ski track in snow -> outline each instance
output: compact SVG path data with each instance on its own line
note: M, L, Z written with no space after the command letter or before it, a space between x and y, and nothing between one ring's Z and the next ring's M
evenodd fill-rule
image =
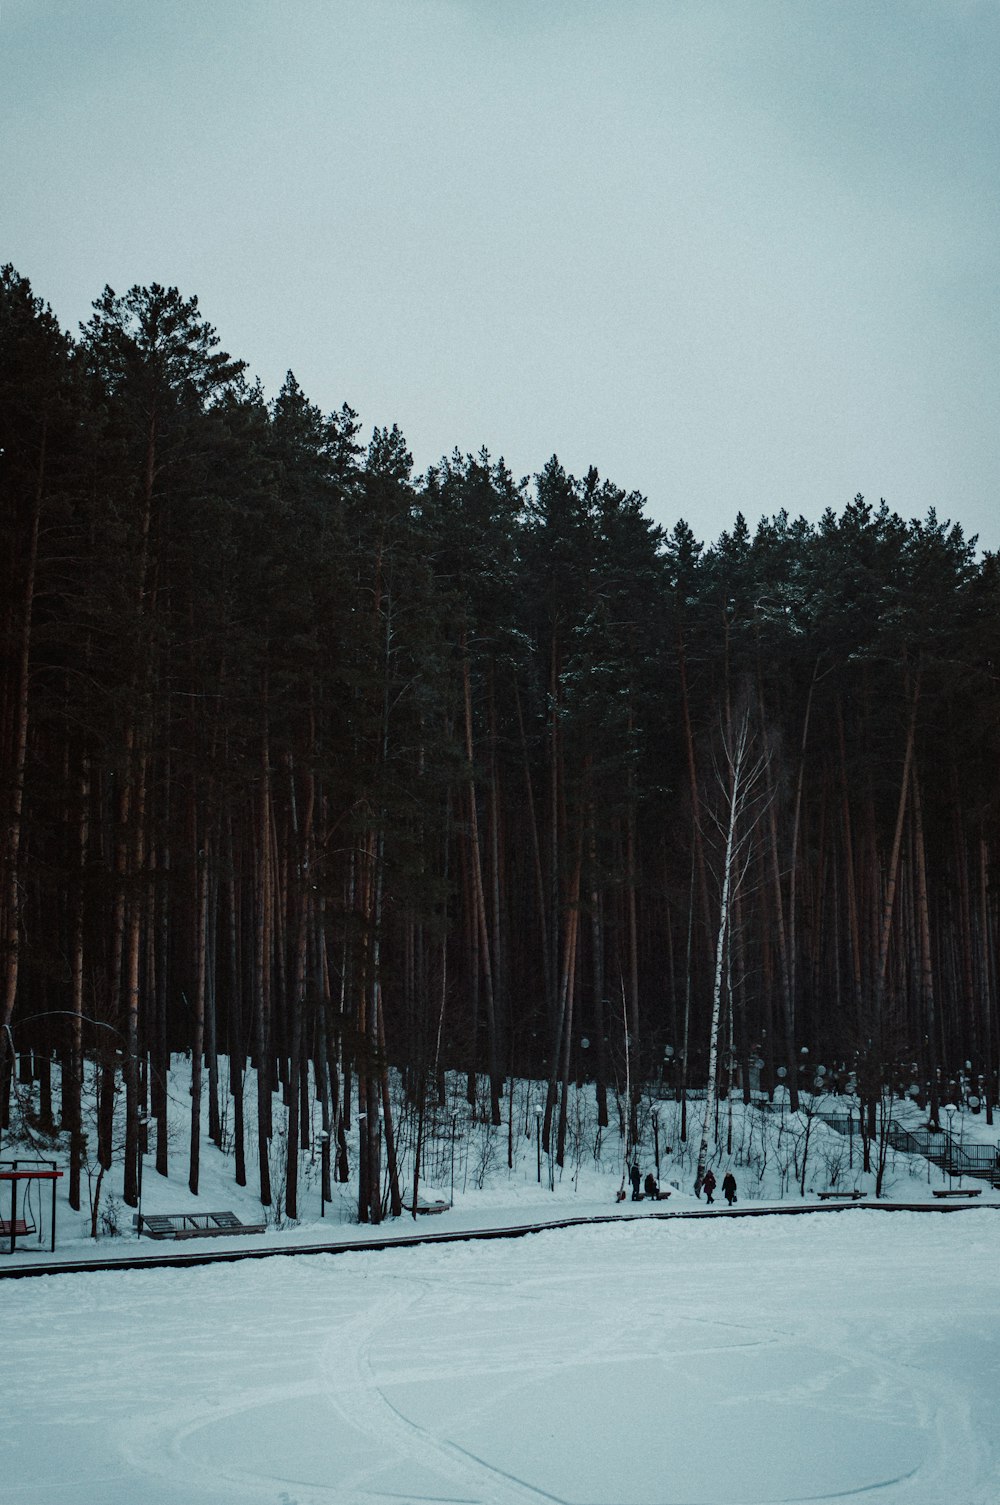
M813 1219L691 1226L644 1224L544 1234L530 1240L191 1271L62 1277L7 1286L0 1294L0 1340L18 1384L10 1388L0 1426L0 1502L21 1505L407 1505L800 1505L827 1500L899 1505L998 1505L1000 1481L992 1439L1000 1388L1000 1330L991 1224L974 1212L963 1218Z
M373 1343L380 1331L389 1326L390 1316L383 1314L382 1319L365 1332L354 1356L355 1383L341 1384L335 1379L343 1359L330 1344L326 1354L331 1399L344 1416L361 1429L368 1430L377 1445L395 1444L402 1456L415 1457L444 1475L461 1493L457 1498L488 1502L532 1502L552 1498L465 1452L458 1446L406 1417L385 1395L372 1356ZM365 1475L357 1480L344 1480L345 1490L357 1487L359 1501L372 1499ZM467 1291L454 1293L453 1316L461 1316L469 1307L471 1298ZM413 1286L409 1305L414 1305L427 1288ZM433 1383L436 1375L433 1369L418 1376L425 1383ZM466 1373L473 1375L482 1371L466 1365ZM462 1369L450 1369L452 1377Z

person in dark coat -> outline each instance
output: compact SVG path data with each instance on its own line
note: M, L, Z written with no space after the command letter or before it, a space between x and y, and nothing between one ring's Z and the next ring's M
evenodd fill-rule
M651 1172L646 1175L644 1183L644 1190L646 1197L653 1199L657 1199L659 1190L657 1181Z
M722 1189L728 1203L731 1207L736 1200L737 1186L735 1178L731 1170L729 1170L724 1178L722 1185Z
M634 1162L630 1168L629 1172L632 1188L632 1200L637 1201L641 1200L640 1183L641 1177L638 1163Z
M706 1195L706 1200L710 1205L713 1201L713 1194L717 1184L713 1171L709 1168L706 1172L702 1185Z

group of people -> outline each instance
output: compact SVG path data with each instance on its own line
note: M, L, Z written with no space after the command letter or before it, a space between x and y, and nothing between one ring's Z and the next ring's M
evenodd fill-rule
M703 1177L697 1177L694 1188L696 1197L700 1197L701 1191L705 1192L707 1203L712 1204L714 1200L714 1194L717 1184L714 1172L709 1167ZM722 1191L730 1208L737 1200L737 1184L731 1168L723 1178Z
M638 1161L633 1161L629 1167L629 1176L631 1183L633 1201L641 1201L645 1197L655 1199L659 1197L659 1187L656 1179L650 1171L643 1182ZM695 1182L694 1190L697 1198L704 1190L707 1203L713 1204L717 1182L713 1170L708 1168L703 1177L699 1176ZM722 1184L722 1191L729 1206L733 1206L737 1199L737 1184L731 1168L725 1174ZM619 1197L625 1197L623 1189Z
M655 1200L660 1195L658 1183L652 1172L648 1172L643 1183L639 1164L636 1160L629 1167L629 1176L632 1188L632 1201L641 1201L644 1196Z

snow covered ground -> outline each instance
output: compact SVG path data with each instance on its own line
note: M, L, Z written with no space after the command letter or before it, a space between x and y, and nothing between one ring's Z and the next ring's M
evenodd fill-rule
M70 1211L60 1182L56 1263L240 1250L270 1251L599 1217L616 1222L548 1231L520 1239L246 1261L191 1269L145 1269L0 1281L0 1345L7 1375L0 1424L0 1505L73 1505L376 1505L380 1502L560 1501L575 1505L742 1505L864 1497L896 1505L998 1505L1000 1490L995 1420L1000 1402L1000 1315L995 1270L1000 1196L983 1183L971 1208L942 1215L946 1174L920 1157L888 1151L882 1207L924 1204L928 1211L819 1210L818 1192L834 1184L874 1194L874 1174L862 1171L860 1143L815 1119L724 1105L711 1144L716 1177L735 1169L740 1209L817 1210L801 1216L735 1218L692 1195L700 1106L692 1102L688 1140L681 1140L675 1102L643 1102L640 1170L655 1170L656 1141L669 1202L617 1202L624 1172L619 1128L597 1129L591 1090L575 1096L564 1171L539 1154L534 1115L539 1085L514 1082L509 1121L496 1130L471 1114L456 1079L426 1154L422 1195L454 1204L439 1215L359 1227L353 1183L321 1208L317 1161L303 1157L299 1221L288 1223L277 1196L261 1236L160 1243L136 1238L121 1198L121 1162L105 1177L96 1242L88 1209ZM233 1210L247 1223L262 1220L257 1186L235 1187L232 1157L204 1139L199 1197L186 1189L185 1066L178 1061L170 1089L176 1107L168 1181L144 1161L145 1212ZM0 1259L0 1274L54 1260L35 1234ZM996 1147L997 1127L963 1113L955 1138ZM917 1128L926 1115L897 1100L893 1115ZM271 1164L280 1186L282 1126L279 1112ZM28 1207L47 1235L47 1193ZM35 1147L64 1162L60 1139ZM30 1151L8 1140L3 1158Z
M669 1202L617 1203L625 1179L620 1119L613 1106L611 1128L599 1129L592 1087L572 1093L564 1169L552 1164L538 1145L534 1108L544 1093L543 1084L514 1081L512 1101L503 1101L504 1123L497 1128L472 1113L464 1096L464 1078L450 1077L448 1098L424 1147L421 1199L446 1202L450 1210L432 1217L389 1219L378 1230L357 1224L357 1181L334 1185L332 1199L322 1202L317 1151L304 1151L299 1163L299 1218L289 1222L283 1211L284 1120L277 1095L271 1152L272 1206L261 1208L254 1141L256 1090L252 1074L246 1083L248 1186L235 1185L231 1136L225 1125L228 1094L223 1090L224 1151L202 1135L199 1195L188 1191L189 1064L177 1057L168 1083L172 1105L168 1179L156 1174L153 1141L143 1161L142 1207L145 1214L232 1211L245 1223L267 1222L266 1233L252 1240L255 1247L274 1249L329 1240L364 1243L375 1237L449 1232L584 1217L701 1209L692 1192L704 1101L691 1098L686 1140L682 1139L679 1104L644 1096L641 1108L639 1162L643 1176L652 1170L671 1193ZM876 1173L863 1171L861 1139L832 1130L819 1115L848 1111L845 1097L817 1097L814 1116L748 1108L735 1098L721 1104L711 1131L711 1160L720 1188L726 1169L734 1170L741 1207L816 1204L818 1193L833 1186L875 1195ZM131 1258L168 1252L249 1248L248 1238L195 1240L165 1245L134 1237L133 1210L122 1203L121 1131L115 1162L100 1188L96 1241L91 1235L91 1208L97 1185L97 1166L91 1159L80 1212L68 1208L66 1177L57 1184L57 1252L49 1254L49 1191L31 1191L28 1210L38 1230L20 1242L13 1256L0 1245L0 1274L16 1265ZM901 1204L934 1203L934 1191L963 1186L1000 1205L1000 1195L985 1182L951 1177L922 1157L888 1149L882 1197ZM959 1113L953 1125L955 1143L997 1146L1000 1124L986 1125L984 1114ZM8 1137L3 1146L3 1159L36 1153L67 1166L66 1135L48 1142L36 1134L36 1148ZM410 1201L414 1128L401 1105L398 1120L403 1197ZM909 1101L893 1101L892 1119L915 1129L926 1123L926 1113ZM357 1167L356 1124L349 1136L351 1170ZM9 1216L8 1189L0 1185L0 1217Z
M626 1505L717 1505L867 1498L894 1505L994 1505L1000 1497L1000 1313L996 1281L997 1213L985 1207L950 1215L859 1210L795 1217L655 1221L645 1218L506 1241L243 1263L192 1270L66 1275L0 1284L0 1334L7 1381L0 1423L0 1499L21 1505L256 1505L375 1505L379 1502L621 1502Z

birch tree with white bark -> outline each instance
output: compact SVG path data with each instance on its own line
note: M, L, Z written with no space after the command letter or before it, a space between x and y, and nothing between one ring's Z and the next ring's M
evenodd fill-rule
M771 798L768 773L771 751L754 720L749 702L725 717L713 757L713 774L718 797L708 814L716 829L720 860L720 905L714 959L706 1099L696 1169L696 1184L700 1189L707 1167L712 1127L716 1112L719 1041L727 949L731 939L734 902L746 883L755 832Z

